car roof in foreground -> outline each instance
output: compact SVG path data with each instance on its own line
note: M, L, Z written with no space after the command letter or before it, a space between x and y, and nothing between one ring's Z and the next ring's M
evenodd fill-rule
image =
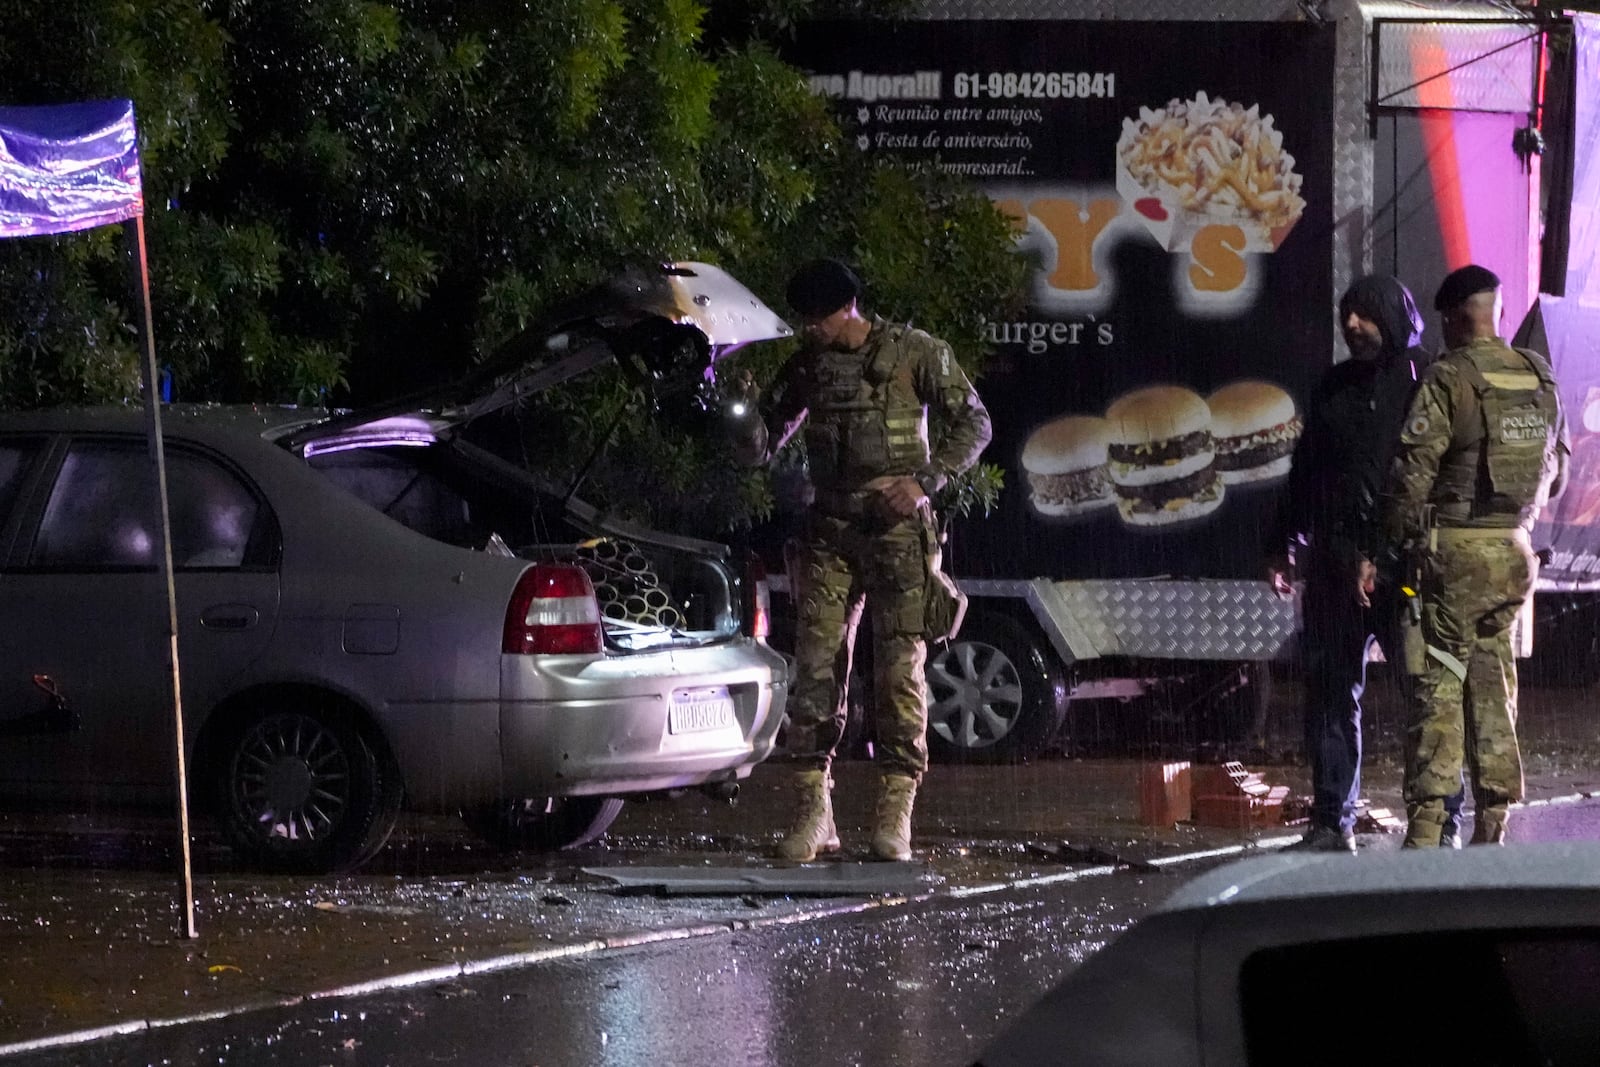
M1257 903L1416 892L1475 892L1487 890L1600 889L1600 842L1523 843L1506 847L1470 847L1459 851L1446 849L1364 852L1354 857L1343 854L1280 853L1239 861L1200 875L1179 888L1157 911L1170 912Z

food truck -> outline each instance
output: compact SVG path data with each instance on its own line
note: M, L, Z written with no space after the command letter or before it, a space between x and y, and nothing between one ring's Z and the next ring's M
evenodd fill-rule
M984 459L1005 471L997 510L954 522L943 559L972 602L957 640L930 653L931 747L944 758L1012 759L1048 744L1072 699L1148 699L1234 735L1259 721L1269 662L1294 656L1298 602L1273 595L1262 568L1307 398L1323 372L1346 355L1333 313L1340 294L1359 275L1386 272L1406 281L1427 313L1424 348L1443 347L1431 294L1449 269L1477 261L1504 279L1507 337L1526 321L1568 344L1583 301L1565 285L1577 228L1596 225L1582 208L1584 159L1574 169L1574 123L1594 123L1593 16L1498 4L1174 0L1161 6L1115 0L926 0L915 19L804 24L786 54L836 106L856 149L966 175L1015 220L1018 251L1034 264L1025 310L985 326L990 353L978 384L996 429ZM1599 334L1590 330L1587 355L1552 352L1578 439L1575 492L1543 521L1536 539L1554 551L1540 583L1554 610L1532 613L1565 651L1594 638L1587 593L1600 584L1591 519L1587 407L1600 434L1600 359L1588 379L1579 371Z

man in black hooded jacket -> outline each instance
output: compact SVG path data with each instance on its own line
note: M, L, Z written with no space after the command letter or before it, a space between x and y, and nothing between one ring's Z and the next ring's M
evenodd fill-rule
M1308 832L1293 848L1352 852L1362 753L1361 708L1369 649L1375 641L1406 685L1400 625L1404 604L1395 575L1379 573L1374 563L1379 540L1377 502L1415 388L1429 357L1419 346L1423 323L1411 293L1395 277L1367 276L1354 282L1339 302L1339 324L1352 357L1327 371L1313 396L1296 450L1277 525L1268 543L1277 553L1268 562L1269 579L1280 595L1292 595L1294 577L1304 578L1303 637L1307 674L1304 741L1313 779L1313 804ZM1445 845L1458 841L1460 794L1449 802Z

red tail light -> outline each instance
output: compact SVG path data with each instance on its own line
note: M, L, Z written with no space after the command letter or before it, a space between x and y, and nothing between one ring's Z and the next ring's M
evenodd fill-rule
M504 626L502 652L509 654L590 654L602 651L603 643L600 608L590 579L581 567L569 564L537 563L523 573L511 597Z
M745 632L752 637L765 640L770 634L770 618L771 614L770 591L765 566L759 557L753 553L747 559L745 577L746 590L745 599Z

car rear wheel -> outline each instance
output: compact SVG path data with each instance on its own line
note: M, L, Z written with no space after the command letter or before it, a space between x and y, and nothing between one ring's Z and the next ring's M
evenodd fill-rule
M350 870L379 852L395 826L402 797L398 775L345 713L336 708L309 707L293 708L276 707L252 713L242 721L225 747L220 765L223 830L234 847L254 865L274 872L324 874Z
M1057 732L1066 711L1067 691L1063 671L1028 629L1008 617L984 613L969 617L957 639L941 650L931 650L926 671L930 701L928 739L930 757L941 762L1007 763L1037 755Z
M580 847L600 838L621 812L624 802L621 798L592 796L534 798L498 802L462 815L468 826L498 848L510 851L556 851Z

